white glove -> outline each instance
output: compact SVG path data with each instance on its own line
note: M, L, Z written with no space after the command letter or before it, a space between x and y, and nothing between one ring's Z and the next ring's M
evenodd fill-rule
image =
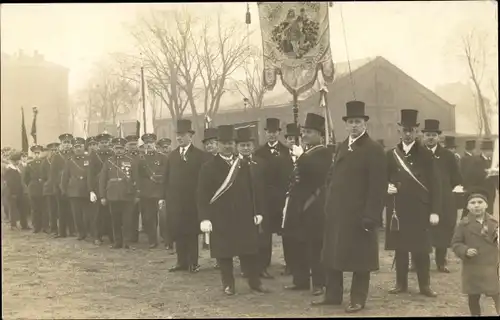
M293 145L292 148L292 154L297 157L300 157L304 152L303 148L300 146Z
M263 219L264 218L260 215L256 215L255 217L254 215L254 221L255 225L257 225L261 224L261 223Z
M464 189L463 186L459 185L457 185L452 191L452 192L457 193L464 193Z
M431 225L435 226L436 225L439 223L439 216L437 214L433 213L431 213L430 217L430 221Z
M94 192L90 192L90 201L93 203L97 201L97 197L95 193Z
M487 177L494 176L498 176L499 174L499 169L498 167L496 168L489 168L485 170L487 173Z
M159 210L160 209L162 209L165 205L165 200L162 199L158 201Z
M203 220L200 224L200 230L204 233L211 232L212 230L212 226L211 221L207 220Z
M388 194L396 194L398 191L394 184L390 183L389 182L388 189Z

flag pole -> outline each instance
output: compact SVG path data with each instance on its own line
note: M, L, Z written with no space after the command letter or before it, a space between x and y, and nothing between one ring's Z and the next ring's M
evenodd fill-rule
M142 64L141 67L141 86L142 98L143 120L144 134L147 133L146 122L146 110L145 91L145 87L144 72L144 68Z

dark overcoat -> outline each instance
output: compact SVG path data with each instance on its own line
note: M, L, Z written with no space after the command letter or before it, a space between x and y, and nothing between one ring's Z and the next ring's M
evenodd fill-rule
M196 201L198 185L199 172L205 158L202 150L191 145L186 152L186 162L181 158L179 147L170 153L167 159L166 170L164 177L165 191L165 197L168 213L171 217L173 236L174 241L178 238L186 235L199 234L200 230L197 209L197 201Z
M281 229L282 217L282 213L289 181L287 176L283 174L283 166L285 166L291 162L289 148L279 141L274 149L278 152L273 153L268 143L261 146L254 152L256 156L264 160L266 165L265 170L266 205L269 216L268 224L264 227L271 233L278 233Z
M42 178L44 182L43 185L43 195L45 196L49 196L54 195L54 186L52 185L52 181L49 179L50 175L50 168L52 163L53 155L49 156L48 156L43 160L42 165Z
M456 198L452 191L456 186L461 184L462 180L458 165L458 163L454 153L438 145L437 146L434 155L434 161L436 162L439 172L442 199L441 200L442 208L438 225L431 227L432 243L434 247L443 248L449 248L457 220L457 207Z
M43 174L43 163L44 159L34 159L28 163L24 172L24 181L28 188L28 192L30 197L39 197L43 196L44 175Z
M84 198L89 199L89 193L87 179L87 171L89 167L90 163L90 159L88 155L83 154L81 155L76 155L70 159L66 161L65 167L63 172L62 179L61 188L64 194L70 198Z
M204 164L200 172L197 202L200 221L207 220L211 221L213 230L210 235L211 253L212 258L229 258L234 256L256 254L259 247L259 229L254 222L254 216L260 214L266 220L264 193L264 181L262 165L254 159L252 163L241 162L232 186L218 199L214 203L210 204L211 199L227 177L231 167L221 156L216 156Z
M99 175L106 160L114 154L111 150L98 150L90 154L90 159L89 168L87 172L88 176L87 177L87 181L89 192L94 192L98 198L104 197L105 195L100 196L99 191Z
M398 190L395 199L395 207L397 216L399 220L399 231L390 231L392 212L387 212L386 235L386 239L385 246L386 250L399 250L413 252L420 252L431 253L432 247L430 229L430 214L433 213L440 215L441 209L441 191L439 173L431 152L417 141L406 155L400 142L396 147L403 155L403 157L416 178L426 187L427 191L424 189L401 168L393 154L393 148L387 152L388 176L389 182L395 184Z
M387 189L387 162L383 148L379 143L373 141L366 132L351 145L351 152L348 148L348 139L341 144L339 149L335 156L329 184L326 193L325 216L325 227L322 257L325 266L331 269L343 271L374 271L379 269L378 240L378 229ZM363 219L373 223L374 229L368 232L364 230L362 223Z
M482 154L477 156L473 156L473 158L468 166L464 171L464 187L466 190L472 187L480 187L488 192L489 196L488 207L487 211L491 214L494 212L494 206L496 194L498 187L499 183L498 176L487 177L487 174L485 170L491 167L491 159L486 159Z
M145 198L164 199L165 192L164 191L164 175L166 171L167 159L168 159L164 154L154 151L139 156L137 160L137 165L133 168L137 170L137 187L141 198Z
M135 187L133 179L132 164L129 158L123 155L115 155L108 158L104 163L99 174L99 195L109 201L127 201L132 202L137 196L137 191Z
M325 182L329 168L332 163L332 151L322 145L318 145L305 152L297 159L296 163L295 174L299 176L299 181L295 183L291 189L287 207L283 232L284 236L289 237L301 242L310 241L314 239L321 241L323 237L324 221Z
M460 170L463 180L463 184L464 190L473 186L471 181L468 180L467 172L468 172L470 167L474 162L476 157L471 154L472 153L466 152L465 152L460 161Z
M55 153L52 159L49 175L50 184L53 186L55 194L61 194L62 192L61 188L62 176L64 169L66 161L71 158L74 154L72 150L66 150Z

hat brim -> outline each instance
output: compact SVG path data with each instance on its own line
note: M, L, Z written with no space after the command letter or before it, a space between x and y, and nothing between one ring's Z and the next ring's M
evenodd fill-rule
M255 139L253 138L249 138L251 139L235 139L236 144L237 143L248 142L255 142Z
M358 115L360 116L346 116L342 117L343 121L346 121L347 119L354 118L361 118L365 120L366 121L370 120L369 119L369 116L365 115L364 116Z
M402 127L409 127L416 128L420 126L420 123L410 124L400 123L398 122L397 124Z
M443 132L440 130L429 130L424 128L424 129L421 130L422 133L429 132L434 132L438 134L440 134Z
M193 130L190 130L186 131L176 131L177 134L182 134L189 133L193 134L196 132Z
M218 140L218 138L216 137L206 137L208 138L204 138L202 141L202 143L205 143L206 141L213 140Z
M283 130L280 128L266 128L268 127L264 128L265 131L269 131L274 132L278 131L279 132Z

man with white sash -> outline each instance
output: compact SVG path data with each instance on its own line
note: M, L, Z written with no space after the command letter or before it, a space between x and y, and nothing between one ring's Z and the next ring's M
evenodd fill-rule
M418 132L417 110L403 109L401 113L401 121L398 125L402 140L397 146L387 152L388 168L388 193L394 195L395 208L386 224L386 250L395 250L396 286L388 292L394 294L406 292L408 288L409 253L411 252L413 261L415 265L421 294L430 297L438 296L430 287L430 254L432 249L430 229L439 223L439 215L441 207L441 193L439 173L432 154L429 150L416 140Z
M258 259L260 225L265 217L263 173L261 165L250 156L241 154L234 156L235 146L235 137L233 125L223 125L218 127L218 139L219 153L203 165L200 171L197 195L197 204L201 231L209 235L211 257L217 259L220 268L223 291L226 295L235 295L235 280L233 274L233 257L238 256L247 277L250 288L254 291L264 293L269 291L262 286L259 276Z

